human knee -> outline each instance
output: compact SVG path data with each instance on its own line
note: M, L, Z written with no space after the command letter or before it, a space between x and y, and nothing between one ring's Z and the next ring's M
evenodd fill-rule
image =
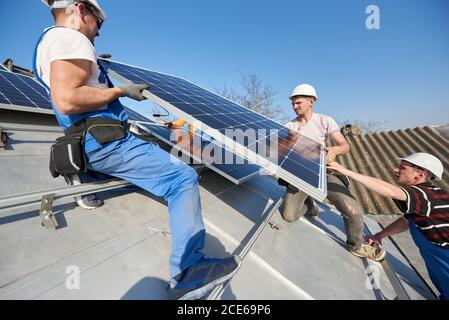
M358 203L354 201L347 199L338 197L335 199L331 200L332 202L340 212L341 214L351 220L354 219L358 219L358 218L363 216L363 212L362 209Z
M284 221L291 223L291 222L295 222L295 221L299 220L300 216L299 215L283 212L281 215Z
M187 165L186 165L181 169L180 174L182 182L189 184L197 183L198 181L198 175L196 171L194 169Z

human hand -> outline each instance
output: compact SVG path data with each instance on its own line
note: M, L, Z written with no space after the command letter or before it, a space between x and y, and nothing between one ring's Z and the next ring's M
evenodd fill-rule
M132 99L139 101L145 100L147 98L142 95L143 91L148 89L150 86L147 84L137 84L131 83L126 85L118 87L123 90L123 95Z
M325 149L327 153L326 156L327 162L331 162L335 160L337 155L338 155L337 150L336 152L336 147L329 147L325 148Z
M367 237L368 244L372 246L374 245L381 246L382 244L382 237L380 237L379 233L376 234L369 237Z

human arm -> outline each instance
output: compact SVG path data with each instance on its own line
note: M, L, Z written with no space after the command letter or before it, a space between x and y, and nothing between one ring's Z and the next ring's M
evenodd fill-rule
M381 231L374 235L367 238L369 246L370 245L374 244L381 245L382 243L382 239L389 236L406 231L408 228L408 220L403 217L401 217Z
M91 71L92 61L83 59L71 59L69 60L56 60L51 63L51 71L50 82L52 99L55 104L58 111L65 115L84 113L93 111L106 105L120 97L126 96L134 99L140 101L145 99L141 92L150 86L143 84L129 84L121 87L107 88L98 88L86 85Z
M86 86L90 73L92 61L81 59L73 59L71 60L56 60L51 63L51 70L50 83L52 99L58 111L65 115L78 114L93 111L104 106L123 95L123 90L119 88L98 88Z
M350 151L350 147L344 136L342 135L340 131L334 131L336 132L332 133L330 137L332 141L336 146L326 148L327 154L327 162L331 162L335 160L338 155L342 155L347 153Z
M382 180L357 173L347 169L341 165L334 161L328 163L327 168L334 171L347 176L363 185L367 188L373 191L382 196L389 197L398 200L403 201L407 200L407 196L405 192L399 187L391 184Z

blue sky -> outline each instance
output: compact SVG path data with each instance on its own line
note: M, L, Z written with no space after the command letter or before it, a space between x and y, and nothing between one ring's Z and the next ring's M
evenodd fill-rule
M305 82L315 85L320 99L314 111L330 115L340 122L349 119L363 121L386 121L385 129L396 129L449 123L449 0L370 0L311 1L293 0L268 1L260 0L198 0L190 1L156 0L131 0L125 1L99 0L109 17L96 44L98 53L110 52L115 60L179 76L213 90L226 86L238 89L241 85L241 74L255 73L276 90L276 102L288 116L294 117L287 97L297 84ZM44 28L52 24L50 12L39 0L19 0L15 1L0 1L0 32L1 40L0 59L13 58L16 64L29 68L35 42ZM380 30L369 30L365 27L366 7L372 4L380 8ZM144 102L139 105L149 109L149 102Z

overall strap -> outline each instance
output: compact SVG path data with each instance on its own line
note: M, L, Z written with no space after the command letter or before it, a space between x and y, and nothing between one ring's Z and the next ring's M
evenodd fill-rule
M102 72L105 77L107 81L109 89L110 88L114 88L114 86L108 75L108 73L105 67L104 67L99 59L97 59L97 63L101 72Z
M47 28L40 37L36 45L34 50L33 57L32 66L33 72L37 80L44 86L46 90L48 95L50 96L50 89L41 78L37 70L37 56L38 48L45 35L51 30L57 28L65 28L61 26L53 26L48 28Z

